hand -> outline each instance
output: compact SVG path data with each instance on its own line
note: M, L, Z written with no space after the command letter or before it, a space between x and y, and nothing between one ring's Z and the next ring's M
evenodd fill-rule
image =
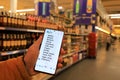
M34 69L35 64L39 53L39 48L42 41L42 34L36 42L33 42L35 43L31 45L28 50L24 58L24 60L27 70L31 76L32 75L33 75L37 73Z

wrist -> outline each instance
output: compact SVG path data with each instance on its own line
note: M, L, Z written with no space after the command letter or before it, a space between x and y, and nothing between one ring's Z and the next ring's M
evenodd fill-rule
M32 67L30 61L27 60L25 56L23 56L23 62L26 69L30 76L36 75L38 72L35 71L33 65Z

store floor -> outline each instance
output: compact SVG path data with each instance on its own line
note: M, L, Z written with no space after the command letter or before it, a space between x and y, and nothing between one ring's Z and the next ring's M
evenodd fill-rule
M113 46L112 46L109 51L106 51L104 47L98 50L97 56L96 59L90 59L82 60L84 61L78 63L75 65L64 71L58 75L53 79L50 80L120 80L120 42L117 41L115 47L114 45L114 49Z

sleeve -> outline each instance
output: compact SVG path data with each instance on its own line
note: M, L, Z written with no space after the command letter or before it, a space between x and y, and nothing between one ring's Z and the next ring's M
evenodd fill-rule
M22 57L20 57L16 58L10 59L6 61L0 62L0 80L31 80L31 78L26 69L23 61Z

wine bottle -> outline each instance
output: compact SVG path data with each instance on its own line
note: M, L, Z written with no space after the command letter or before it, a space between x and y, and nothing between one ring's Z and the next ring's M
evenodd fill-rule
M32 38L32 45L36 40L36 34L34 33L31 34Z
M6 51L9 51L10 49L10 36L8 32L6 35Z
M29 15L29 21L28 19L29 24L27 25L29 25L29 29L32 29L32 15Z
M20 40L19 45L19 49L23 49L22 46L22 36L23 38L21 31L20 33L19 42Z
M30 48L28 47L32 44L32 40L31 33L27 33L25 34L27 42L26 47L26 48Z
M2 50L3 46L2 42L3 44L2 35L3 33L1 31L0 38L0 53Z
M22 28L23 28L22 25L22 20L20 16L19 20L20 18L19 23L19 27Z
M8 21L7 13L5 12L4 11L3 18L3 26L6 27L7 27Z
M26 49L27 43L26 37L24 33L23 35L23 49Z
M32 16L31 21L31 28L34 29L35 29L35 18L36 17Z
M1 12L1 24L0 24L2 27L4 23L3 22L4 17L3 19L4 12Z
M12 18L13 19L12 13L10 13L10 27L12 27L12 22L13 24L12 20L13 22Z
M17 35L15 31L13 35L14 35L14 44L13 42L14 46L14 50L18 49L17 48Z
M0 12L0 26L3 26L1 25L2 23L2 12Z
M8 12L6 12L7 22L6 26L9 27L9 18L10 16Z
M21 37L21 49L24 49L24 34L22 32Z
M15 14L13 14L12 17L12 27L15 27Z
M24 19L23 18L21 19L22 21L21 27L24 28L25 28L24 25Z
M20 28L21 28L21 22L20 15L18 15L18 23L17 27Z
M6 38L6 34L4 32L2 35L3 39L2 37L3 41L3 46L2 51L5 51L6 49L6 41L7 43Z
M11 20L10 13L8 13L8 25L6 26L11 27Z
M10 51L13 50L14 50L14 37L12 36L14 36L12 32L10 34Z
M18 31L16 35L17 35L16 39L17 37L16 42L17 44L16 47L18 51L20 48L20 33Z

